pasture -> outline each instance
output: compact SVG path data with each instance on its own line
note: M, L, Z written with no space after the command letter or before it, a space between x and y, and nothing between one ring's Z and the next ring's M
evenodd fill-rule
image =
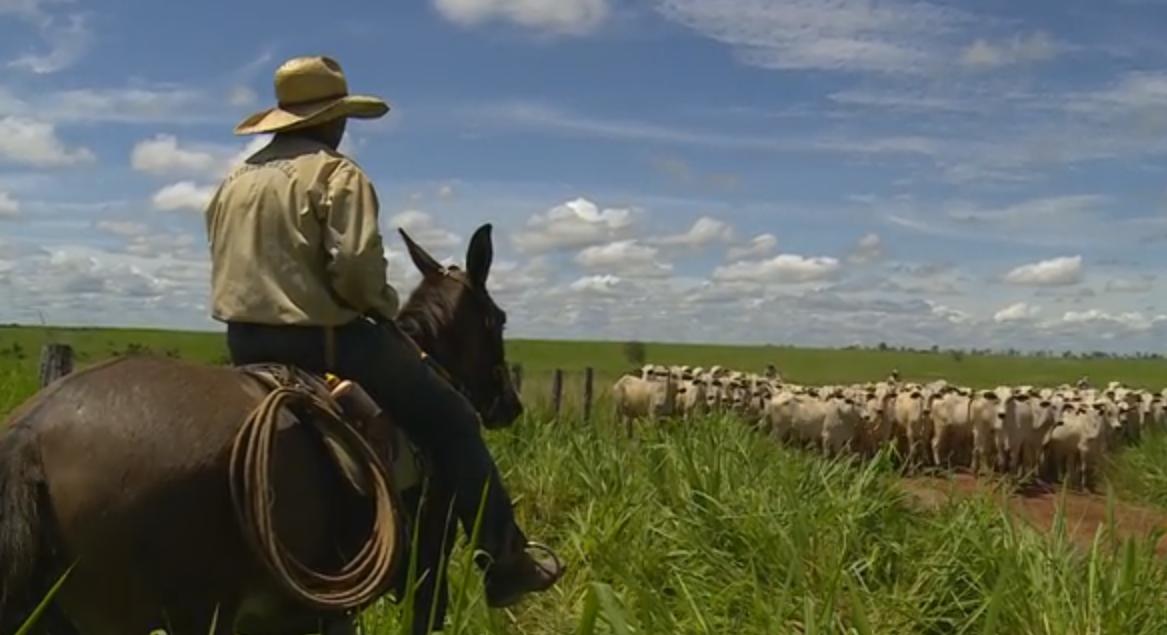
M922 506L904 487L897 470L883 457L863 464L828 460L776 444L728 417L638 428L631 440L612 419L605 389L628 366L618 343L516 341L509 344L510 361L524 365L527 414L514 428L488 434L528 532L557 547L572 569L557 589L506 612L490 614L482 605L479 577L467 567L466 550L456 552L451 633L694 633L1167 633L1167 561L1156 553L1157 536L1140 536L1106 523L1084 542L1073 538L1075 528L1056 520L1050 530L1032 528L983 492ZM772 362L787 378L809 384L858 382L883 378L893 367L912 380L946 379L975 386L1009 383L1053 384L1088 377L1156 389L1167 386L1167 362L1148 360L1097 360L954 356L944 354L667 345L648 344L649 361L666 364L723 365L759 371ZM139 348L212 362L224 359L218 334L0 327L0 413L6 413L33 391L39 346L48 340L73 344L80 365ZM1136 502L1167 509L1167 440L1160 435L1119 453L1108 470L1109 501L1116 506ZM594 420L587 425L577 418L580 368L596 368L598 400ZM566 407L558 423L546 411L550 370L566 369ZM364 617L368 633L400 633L396 608L376 607Z

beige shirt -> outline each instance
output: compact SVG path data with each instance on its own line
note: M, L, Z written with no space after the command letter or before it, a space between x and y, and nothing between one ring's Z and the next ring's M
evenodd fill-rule
M322 144L301 137L276 138L225 179L206 208L206 223L212 260L212 315L216 320L258 323L337 326L362 315L395 318L399 304L397 292L387 283L387 267L378 220L378 202L370 180L352 160Z

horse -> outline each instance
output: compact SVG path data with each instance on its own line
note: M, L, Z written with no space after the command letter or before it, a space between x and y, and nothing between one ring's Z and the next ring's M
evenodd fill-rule
M211 634L285 635L317 631L325 615L292 599L268 572L237 522L226 477L234 435L267 393L239 369L151 356L128 356L100 362L53 382L21 405L0 430L0 633L12 633L63 578L47 614L33 631L50 635L122 635L164 629L173 635ZM485 287L494 253L489 223L476 230L467 248L466 269L443 266L401 230L410 256L423 278L400 311L397 324L442 368L479 413L484 428L511 426L521 413L522 405L508 374L502 335L505 316ZM308 425L290 425L279 430L271 481L277 500L274 511L276 531L287 550L299 561L319 569L337 565L340 536L353 536L367 515L354 512L353 495ZM429 633L431 606L436 606L434 629L442 628L448 592L444 572L457 526L447 520L450 491L438 474L425 474L424 485L402 494L403 510L418 538L416 572L422 574L413 603L413 633ZM395 586L399 602L406 584L399 571Z

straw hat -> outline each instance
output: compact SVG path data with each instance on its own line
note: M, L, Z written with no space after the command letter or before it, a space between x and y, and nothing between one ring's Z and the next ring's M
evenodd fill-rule
M348 95L347 83L340 65L333 59L321 55L289 59L277 69L274 77L275 93L278 105L247 117L233 131L238 135L269 133L308 127L343 117L371 119L383 116L389 109L389 105L379 97Z

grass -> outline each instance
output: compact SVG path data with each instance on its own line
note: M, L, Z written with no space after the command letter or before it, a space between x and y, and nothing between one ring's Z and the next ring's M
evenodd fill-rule
M622 369L618 344L514 342L510 354L529 370L524 389L528 412L512 429L489 433L488 440L514 497L521 523L532 537L555 546L570 566L569 575L557 588L507 611L487 611L467 549L457 549L452 566L451 634L692 634L873 633L1146 634L1167 632L1167 564L1154 555L1153 537L1123 542L1103 529L1091 550L1076 548L1061 529L1045 536L1015 522L988 498L957 499L933 510L916 509L900 488L896 472L886 460L859 464L826 461L775 445L731 419L711 419L687 425L639 426L632 440L610 418L603 396L608 379ZM650 347L652 361L759 368L771 360L799 381L853 381L881 377L893 366L912 377L942 376L972 384L1059 382L1087 374L1097 381L1116 378L1140 385L1167 384L1167 376L1156 362L968 358L959 363L946 356L754 349L749 352L720 347ZM1167 439L1152 438L1116 458L1114 481L1120 496L1167 502ZM150 341L139 332L61 332L91 360L128 338L210 361L222 353L215 336L158 334ZM588 364L598 369L601 400L592 424L580 421L579 373L568 374L565 410L558 423L547 413L547 371L557 365L574 370ZM0 363L0 413L31 393L35 361L9 359ZM399 608L381 604L363 615L367 632L403 633ZM0 351L14 334L0 330ZM32 351L37 333L21 332Z

